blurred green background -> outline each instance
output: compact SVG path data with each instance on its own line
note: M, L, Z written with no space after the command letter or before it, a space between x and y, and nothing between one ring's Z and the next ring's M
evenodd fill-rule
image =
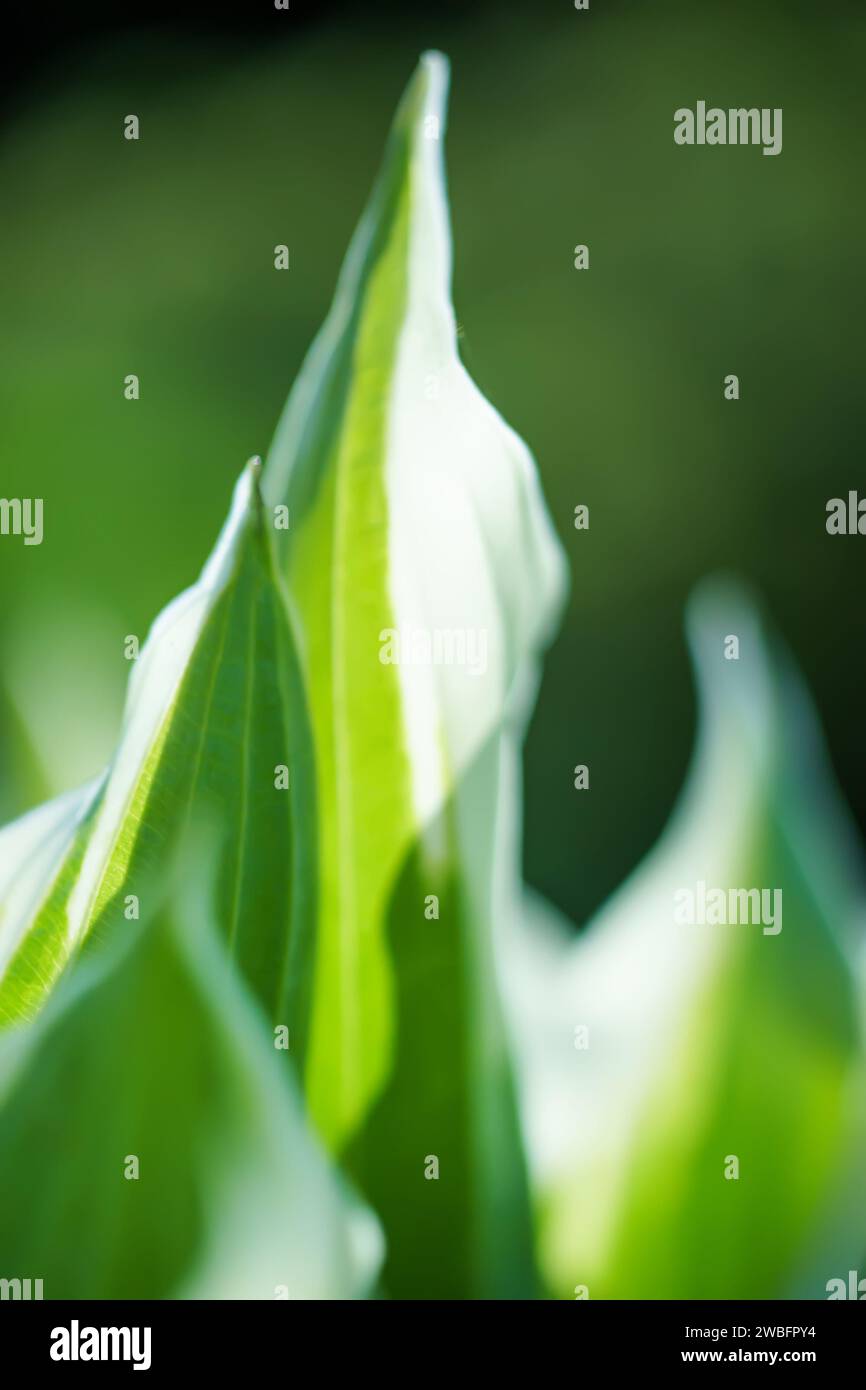
M554 520L572 561L573 593L564 629L550 656L526 753L526 870L528 879L582 924L658 837L683 780L694 730L694 699L681 628L684 601L697 578L721 566L751 578L792 647L819 704L839 780L863 828L866 822L862 599L866 538L826 535L825 502L859 486L864 494L862 77L866 55L866 13L858 3L600 3L579 14L569 0L537 4L299 5L149 23L141 10L106 23L68 16L69 38L7 91L0 164L4 282L0 390L0 496L45 497L45 543L0 538L0 810L5 818L99 770L116 740L126 678L123 637L144 634L160 607L196 576L226 511L232 482L249 455L266 450L289 386L329 303L339 265L376 170L392 110L422 48L444 48L454 67L447 154L455 241L455 298L467 367L535 453ZM707 103L784 108L784 152L774 159L753 148L679 149L672 140L675 108ZM591 792L573 791L574 764L590 764ZM291 271L273 270L273 246L290 245ZM590 271L573 270L574 244L590 245ZM742 399L723 400L723 378L738 373ZM141 140L123 140L125 114L140 116ZM573 531L576 504L590 505L590 531ZM124 400L126 374L140 376L141 400Z

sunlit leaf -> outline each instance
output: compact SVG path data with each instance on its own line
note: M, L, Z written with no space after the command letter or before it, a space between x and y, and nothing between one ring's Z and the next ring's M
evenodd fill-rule
M158 618L134 668L118 750L104 777L83 791L58 800L0 831L0 1022L14 1023L34 1015L71 957L96 927L103 935L142 913L142 885L176 848L178 836L191 815L218 806L222 871L218 900L220 924L241 967L272 1017L303 1023L309 968L304 962L311 948L315 815L309 744L284 604L272 568L270 534L258 495L255 462L242 475L221 537L197 584L171 603ZM278 786L277 767L288 769L289 788Z
M447 75L444 58L424 57L397 113L379 180L348 253L333 307L292 392L259 492L257 464L242 475L226 527L199 581L158 618L134 671L118 750L104 779L0 832L0 1017L9 1026L34 1018L76 954L125 936L192 815L215 811L221 872L214 911L231 954L271 1021L288 1025L306 1103L320 1133L382 1217L388 1244L386 1291L400 1295L487 1296L535 1290L528 1197L494 948L496 922L518 881L519 750L537 679L537 660L555 624L564 586L563 564L528 450L474 386L459 361L450 290L450 245L442 163Z
M863 1060L860 958L855 919L862 896L858 855L804 689L776 640L766 634L747 595L718 583L699 591L689 610L689 635L699 682L700 728L689 781L661 843L574 944L536 913L510 964L522 1054L526 1111L541 1202L545 1272L556 1294L569 1298L583 1284L592 1298L709 1298L824 1297L827 1280L856 1266L866 1245L863 1169ZM697 919L700 882L710 890L779 890L777 931L772 898L758 909L726 911L728 924L678 922L682 890L693 892ZM725 659L725 643L739 637L739 659Z
M451 253L443 170L447 67L440 54L424 57L397 113L379 179L349 250L329 317L299 376L267 463L262 489L270 505L288 505L291 521L281 556L299 636L299 653L312 724L317 774L320 888L312 1030L305 1079L313 1116L384 1216L391 1288L462 1293L525 1290L529 1240L525 1193L492 945L499 899L511 886L515 760L536 676L536 661L556 618L563 587L563 566L528 450L471 382L460 361L450 291ZM439 1181L423 1178L427 1155L439 1160Z

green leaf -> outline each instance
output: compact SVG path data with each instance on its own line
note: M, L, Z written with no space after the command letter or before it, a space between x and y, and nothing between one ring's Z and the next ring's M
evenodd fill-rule
M824 1298L827 1280L856 1266L866 1245L863 1199L863 1087L862 979L854 921L863 899L859 856L803 686L775 638L766 633L747 595L723 582L701 588L690 606L688 630L699 682L700 729L688 783L660 844L575 944L538 919L512 959L512 995L520 1025L524 1094L543 1216L542 1257L551 1288L562 1297L587 1284L591 1298ZM780 890L781 929L771 922L778 899L725 925L677 920L683 889L698 895L701 881L710 889ZM724 658L728 636L739 636L739 660Z
M32 1019L78 952L122 936L191 818L212 810L219 835L218 926L269 1019L290 1027L306 1100L321 1135L381 1214L388 1241L387 1289L400 1295L486 1296L534 1291L528 1195L494 949L495 922L517 885L520 746L538 675L538 658L553 629L564 590L564 568L528 450L473 385L460 363L449 292L450 250L442 161L447 74L444 58L425 56L398 110L379 181L348 253L333 307L293 390L259 491L256 463L243 474L222 536L199 581L158 618L135 670L117 754L104 779L0 832L0 1023ZM275 769L289 767L290 790L275 787Z
M280 554L299 637L299 654L312 725L317 778L320 887L312 1030L304 1081L317 1125L383 1214L389 1242L388 1287L405 1293L525 1292L530 1228L492 941L497 913L514 884L518 751L536 682L538 657L554 626L564 590L564 568L528 450L476 388L460 363L450 291L451 254L442 158L448 66L439 54L425 55L398 109L378 182L348 252L330 314L299 375L267 462L262 488L270 505L288 505L292 524ZM424 1181L425 1156L439 1158L440 1180Z
M219 920L234 955L271 1017L290 1021L304 1041L313 922L315 811L310 742L285 606L272 565L270 531L258 491L256 461L246 469L237 486L229 519L198 583L171 603L156 621L133 671L118 751L104 777L78 793L62 797L0 832L0 1024L12 1024L34 1016L71 958L95 929L106 935L146 908L143 885L174 851L189 817L219 807L221 875ZM289 790L276 787L275 767L289 767Z
M273 1038L206 919L205 896L194 874L184 900L160 904L151 922L126 924L126 937L78 959L35 1024L0 1038L0 1239L5 1271L43 1279L45 1298L354 1298L370 1292L380 1258L381 1239L374 1219L352 1199L308 1131L292 1073L279 1065Z

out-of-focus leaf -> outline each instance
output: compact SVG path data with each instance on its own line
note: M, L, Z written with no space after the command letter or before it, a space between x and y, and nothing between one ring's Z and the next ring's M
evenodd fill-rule
M157 620L133 670L118 751L104 777L87 788L48 804L0 832L0 1025L32 1017L73 954L97 926L103 935L144 909L142 884L171 854L190 815L218 805L222 872L218 917L235 956L271 1016L292 1024L302 1046L312 926L315 812L309 741L285 607L272 565L270 531L256 484L256 462L241 475L227 523L198 583L171 603ZM289 789L278 786L277 766L288 768Z
M375 1220L347 1191L307 1127L292 1073L280 1067L270 1031L216 935L206 923L205 896L197 882L181 899L159 909L153 921L126 924L127 937L79 958L34 1024L0 1038L0 1242L5 1270L43 1279L45 1298L353 1298L368 1294L376 1276L382 1245Z
M856 1266L866 1245L863 1131L862 948L854 928L861 889L856 850L804 689L777 642L765 634L747 595L719 582L698 592L690 607L688 630L699 683L700 730L688 784L660 845L575 943L537 914L515 946L511 995L521 1042L523 1093L540 1201L544 1266L551 1288L562 1297L586 1284L591 1298L711 1298L824 1297L827 1280ZM703 881L709 889L780 889L783 927L774 935L762 924L684 925L677 922L675 894ZM725 660L725 639L739 636L739 660ZM739 1179L724 1177L732 1155L739 1160ZM843 1214L836 1199L843 1191L849 1204Z
M83 603L64 591L62 599L31 595L25 588L5 617L3 636L4 657L0 683L0 779L7 761L11 766L13 803L3 821L82 783L103 768L115 750L118 710L130 666L121 658L119 615L108 606ZM74 717L74 737L70 737L70 717Z
M317 771L320 887L312 1032L304 1077L313 1115L329 1144L342 1153L383 1216L389 1244L388 1287L397 1292L464 1295L526 1291L529 1235L523 1174L492 943L503 880L502 855L514 853L512 779L541 651L552 629L564 586L562 562L528 450L479 392L460 363L450 291L451 252L442 158L448 66L439 54L425 55L397 113L379 180L350 247L331 312L301 371L267 462L262 488L270 505L288 505L292 524L281 556L299 636L299 653L312 722ZM426 1157L439 1160L439 1181L424 1179Z
M0 684L0 819L4 820L20 812L22 806L31 806L51 795L46 769L23 718L21 709L12 697L7 681L3 680Z

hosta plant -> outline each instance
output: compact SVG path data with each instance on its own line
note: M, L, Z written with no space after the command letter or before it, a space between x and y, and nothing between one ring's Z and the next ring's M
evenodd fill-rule
M378 180L345 259L332 307L296 381L267 459L243 468L222 532L196 583L159 615L135 665L115 754L103 775L0 830L0 1276L42 1278L47 1297L556 1297L821 1296L821 1284L862 1252L862 997L855 917L861 893L845 853L848 831L819 771L823 757L801 687L742 593L725 587L702 591L689 613L701 698L701 731L688 787L665 840L578 940L521 892L519 847L520 750L544 652L560 614L566 573L529 452L469 379L457 352L443 165L447 64L427 54L400 103ZM781 889L783 930L685 925L674 918L674 896L697 882ZM723 640L739 631L741 659L725 663Z
M225 527L198 583L168 606L153 626L132 678L119 744L107 773L80 791L53 802L0 833L0 1016L6 1028L11 1068L0 1148L0 1175L24 1169L64 1213L54 1241L39 1241L16 1203L2 1203L0 1243L25 1257L31 1234L53 1294L162 1293L204 1287L270 1296L273 1244L288 1243L320 1293L330 1273L320 1245L351 1247L358 1200L327 1174L335 1164L373 1210L386 1235L382 1288L391 1293L463 1296L534 1293L530 1205L498 986L494 928L503 895L510 892L517 755L535 679L563 590L563 563L523 444L476 389L458 359L442 156L445 119L445 61L424 57L396 115L377 186L352 242L333 306L295 385L264 470L249 463L239 480ZM204 822L217 871L210 902L160 897L177 849ZM266 1085L279 1088L284 1113L263 1154L255 1113L245 1114L243 1069L261 1067L248 1108ZM347 1261L334 1260L332 1292L374 1286L370 1219L356 1276ZM277 1180L281 1144L286 1186L282 1229L269 1218L254 1159ZM212 1218L224 1183L240 1190L250 1206L228 1236ZM56 1146L41 1144L38 1119L69 1096ZM91 1261L71 1262L97 1206L101 1245ZM185 1160L165 1173L173 1129ZM140 1177L123 1182L125 1154L139 1155ZM145 1240L138 1278L122 1256ZM124 1048L122 1017L134 1019L134 1047ZM211 915L217 945L196 921ZM171 1223L164 1249L153 1233Z

